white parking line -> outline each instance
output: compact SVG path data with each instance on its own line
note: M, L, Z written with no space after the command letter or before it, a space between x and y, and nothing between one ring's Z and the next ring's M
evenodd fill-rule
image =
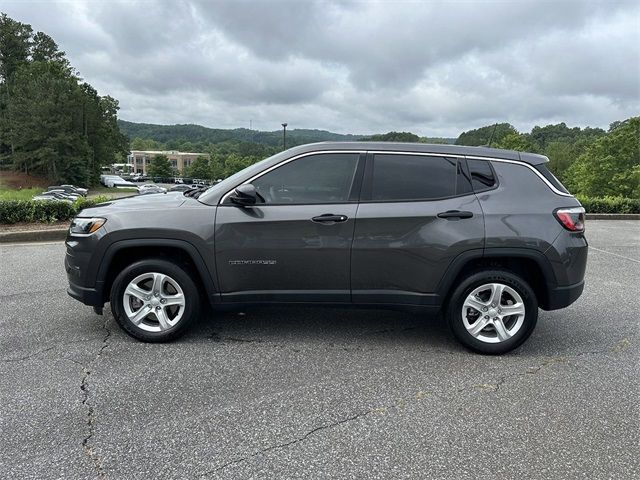
M636 263L640 263L640 260L635 259L621 255L604 250L594 247L590 244L589 249L598 251L604 253L631 261Z

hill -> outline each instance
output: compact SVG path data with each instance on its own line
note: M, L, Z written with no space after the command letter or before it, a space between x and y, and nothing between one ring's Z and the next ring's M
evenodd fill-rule
M272 131L260 131L243 128L233 129L216 129L193 124L162 125L142 123L136 123L118 119L118 124L122 133L126 134L131 139L138 138L151 139L161 143L166 143L171 141L214 144L226 142L251 142L271 146L282 146L282 130ZM302 129L287 130L287 146L324 141L352 141L360 139L363 135L340 134L322 130Z

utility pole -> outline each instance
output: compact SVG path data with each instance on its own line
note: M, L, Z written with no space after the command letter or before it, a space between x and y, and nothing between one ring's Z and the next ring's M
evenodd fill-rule
M283 150L286 150L286 128L288 124L286 123L282 123L283 131Z

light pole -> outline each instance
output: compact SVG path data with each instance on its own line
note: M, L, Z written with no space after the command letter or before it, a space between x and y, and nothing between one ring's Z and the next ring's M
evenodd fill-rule
M283 131L283 150L286 150L286 128L288 124L286 123L282 123Z

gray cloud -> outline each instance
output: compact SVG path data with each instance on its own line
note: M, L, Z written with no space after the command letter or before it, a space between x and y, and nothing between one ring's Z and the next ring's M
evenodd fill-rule
M536 124L564 121L572 125L607 126L610 122L640 113L640 7L634 2L582 2L572 1L372 3L349 2L188 1L132 2L20 2L11 0L2 2L0 10L53 36L83 77L101 92L120 99L122 119L161 123L198 123L218 127L247 126L250 118L257 129L276 129L285 119L293 127L364 133L408 129L423 135L456 135L462 130L497 121L508 121L524 131Z

